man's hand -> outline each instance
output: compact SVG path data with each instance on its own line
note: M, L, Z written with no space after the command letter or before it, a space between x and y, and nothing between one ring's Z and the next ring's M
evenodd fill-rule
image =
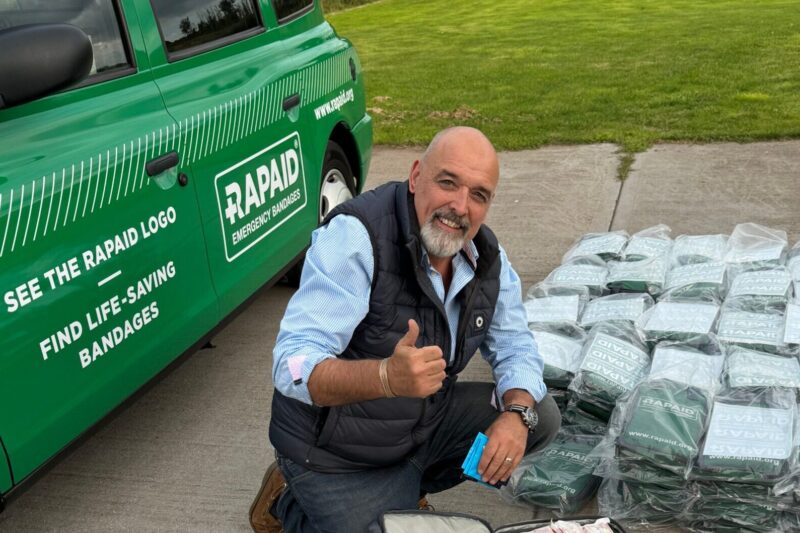
M419 328L415 320L408 320L409 329L407 333L399 340L392 355L389 359L387 371L391 390L397 396L424 398L439 390L446 375L445 371L446 362L439 346L429 346L417 349L415 345L419 334Z
M528 429L517 412L503 412L499 416L486 432L488 441L483 451L478 467L478 471L482 476L483 481L493 485L500 481L507 481L513 471L521 461L525 452L528 434Z

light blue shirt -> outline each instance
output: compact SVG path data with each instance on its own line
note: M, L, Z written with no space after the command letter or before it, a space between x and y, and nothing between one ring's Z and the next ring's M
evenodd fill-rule
M312 403L307 384L314 367L325 359L335 357L345 350L355 329L368 312L374 265L372 245L366 229L357 218L347 215L339 215L313 233L311 246L307 252L299 289L292 297L283 318L273 355L273 382L280 393L308 404ZM501 248L500 290L493 318L479 351L492 367L498 399L508 390L513 388L527 390L538 403L547 392L542 379L543 363L533 336L527 325L526 313L521 300L521 281L509 262L505 251ZM424 254L422 260L433 285L445 308L452 342L449 356L452 361L460 308L458 294L474 277L473 265L462 253L453 257L453 274L449 290L445 291L443 280ZM467 252L476 260L478 251L470 241Z

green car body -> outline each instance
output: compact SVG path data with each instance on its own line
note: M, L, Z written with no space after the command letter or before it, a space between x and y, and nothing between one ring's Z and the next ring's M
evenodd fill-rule
M154 4L147 0L106 0L116 15L130 64L107 74L95 74L79 85L0 110L0 246L0 445L0 494L6 494L182 354L193 348L257 290L278 277L302 254L319 219L321 181L333 140L345 155L352 174L348 187L353 194L361 189L371 159L372 125L366 110L361 68L354 48L327 23L317 1L279 22L271 0L252 0L258 27L187 50L168 52ZM179 157L154 176L148 175L148 164L174 152Z

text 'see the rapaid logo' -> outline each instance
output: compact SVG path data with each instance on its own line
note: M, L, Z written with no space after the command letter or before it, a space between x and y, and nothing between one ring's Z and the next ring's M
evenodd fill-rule
M299 133L295 132L290 135L218 174L214 177L227 262L233 261L303 209L307 203L307 191Z

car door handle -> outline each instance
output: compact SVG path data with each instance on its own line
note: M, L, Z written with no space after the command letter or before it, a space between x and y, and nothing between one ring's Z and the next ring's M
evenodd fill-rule
M300 104L300 96L299 92L285 98L282 105L284 111L288 111L293 108Z
M179 161L179 157L177 151L173 151L152 160L146 162L145 169L149 177L154 177L178 165Z

